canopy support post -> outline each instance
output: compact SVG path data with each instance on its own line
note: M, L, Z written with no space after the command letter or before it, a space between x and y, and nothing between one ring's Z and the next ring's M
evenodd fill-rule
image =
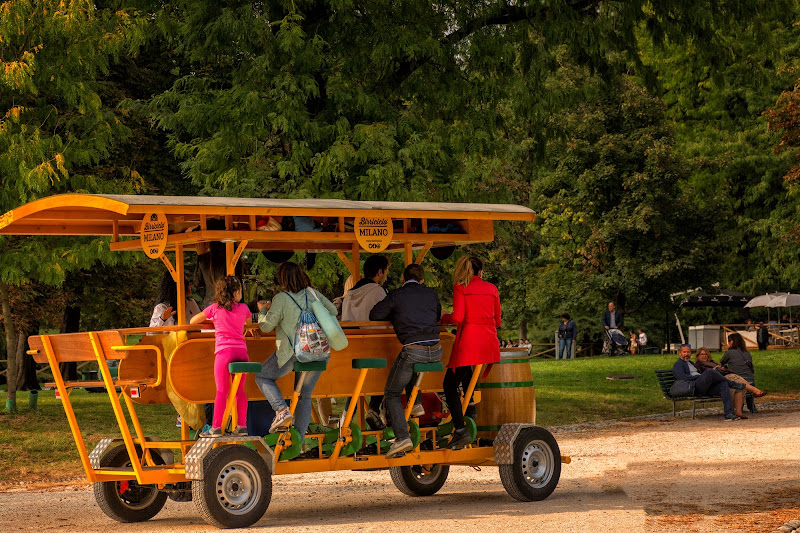
M412 242L404 242L404 252L405 266L408 266L414 262L413 257Z
M226 241L226 273L230 276L235 275L235 266L246 247L249 241L244 240L239 243L234 252L234 241Z
M351 270L351 274L353 279L353 284L357 283L360 279L360 248L358 243L353 243L352 248L352 261L350 266Z
M426 242L414 261L414 263L418 264L422 264L421 263L425 256L432 246L433 242Z
M184 246L180 243L175 243L175 253L176 271L173 276L177 286L177 312L176 321L177 325L183 325L187 324L186 317L186 302L185 283Z

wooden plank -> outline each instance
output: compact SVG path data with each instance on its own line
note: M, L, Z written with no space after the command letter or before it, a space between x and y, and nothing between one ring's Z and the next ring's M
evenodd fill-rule
M362 357L386 357L388 366L383 369L370 369L364 384L363 393L367 395L383 394L389 372L394 361L402 347L394 333L382 333L363 330L361 335L348 335L349 345L345 350L333 352L327 368L322 374L313 393L313 397L341 397L349 395L359 371L352 368L352 359ZM175 393L181 398L192 403L208 403L214 401L216 390L213 373L214 355L214 338L192 339L180 345L172 356L168 372ZM250 362L262 362L275 351L275 337L246 340ZM441 391L444 372L425 373L421 391L428 392ZM245 390L249 400L265 399L251 376L247 376ZM285 396L290 398L294 385L294 374L290 373L276 382ZM440 335L444 353L442 360L446 366L455 336L446 332Z
M77 333L57 334L49 336L57 362L96 361L94 350L88 332ZM105 346L124 344L118 332L101 332L101 343L104 347L104 351L107 359L124 359L127 355L126 351L117 352L110 350L105 351ZM32 356L37 363L47 363L47 358L44 352L41 336L30 336L29 341L30 350L39 350L38 354Z

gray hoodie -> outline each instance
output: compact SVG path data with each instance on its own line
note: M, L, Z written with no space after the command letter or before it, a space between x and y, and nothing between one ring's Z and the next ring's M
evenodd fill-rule
M369 321L369 314L375 304L383 300L387 294L383 287L373 281L348 291L343 300L342 307L342 321Z

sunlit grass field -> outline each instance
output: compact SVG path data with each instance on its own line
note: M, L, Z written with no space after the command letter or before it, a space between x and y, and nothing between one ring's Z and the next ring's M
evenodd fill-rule
M673 354L584 358L573 360L534 360L531 364L537 399L537 424L545 426L557 426L582 422L671 412L671 403L663 398L654 373L655 369L670 368L678 356ZM18 393L16 414L0 413L0 482L39 481L56 481L83 478L82 468L61 402L55 398L53 391L40 391L38 403L39 411L28 410L27 392ZM771 350L764 352L752 351L758 386L770 393L759 402L800 398L800 350ZM71 398L89 451L100 438L119 436L107 394L74 390ZM147 434L167 439L178 439L180 429L175 426L175 410L169 405L137 405L137 411ZM623 380L608 380L607 375L633 374L639 377ZM712 354L718 362L722 354Z

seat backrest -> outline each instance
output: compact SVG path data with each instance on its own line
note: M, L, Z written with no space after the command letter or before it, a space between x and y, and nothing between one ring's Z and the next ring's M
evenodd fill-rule
M663 369L659 370L655 370L656 375L663 394L665 397L670 398L670 389L675 380L674 375L671 369Z
M95 352L88 332L57 334L47 336L53 349L53 353L57 362L71 362L92 361L96 360ZM118 331L107 331L97 332L98 344L107 359L124 359L128 352L111 350L110 346L124 345L122 337ZM39 352L32 356L37 363L47 363L47 358L44 348L43 336L30 336L28 340L30 348Z

